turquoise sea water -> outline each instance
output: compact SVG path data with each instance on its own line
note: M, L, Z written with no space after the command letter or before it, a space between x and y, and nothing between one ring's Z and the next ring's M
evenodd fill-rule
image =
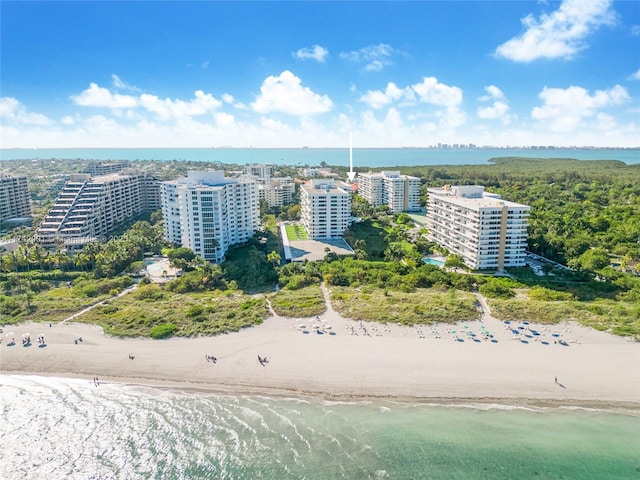
M0 404L2 409L0 478L8 480L30 478L55 479L482 479L636 479L640 473L640 417L631 412L567 408L532 408L491 405L427 405L369 401L335 402L312 398L294 398L198 393L113 384L94 385L93 381L6 375L0 377Z
M232 149L218 148L164 149L160 148L138 149L88 149L0 149L0 160L47 158L109 160L181 160L218 162L230 164L263 163L271 163L281 165L318 165L322 162L332 165L341 166L349 166L349 150L336 148L319 149L313 148L287 149ZM458 149L438 149L404 148L387 149L355 148L353 152L354 168L366 166L371 167L427 165L452 165L485 164L491 158L513 156L539 158L572 158L582 160L619 160L628 164L640 162L640 149Z

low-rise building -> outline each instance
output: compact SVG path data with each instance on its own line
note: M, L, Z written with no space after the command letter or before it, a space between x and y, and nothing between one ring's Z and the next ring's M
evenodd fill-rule
M124 169L129 168L129 161L124 160L122 161L108 161L110 162L99 161L91 162L87 165L82 173L87 173L93 176L107 175L112 173L116 173Z
M428 231L427 238L447 249L450 253L460 255L467 266L473 269L496 269L501 270L507 267L521 267L525 265L527 241L527 229L530 207L501 199L500 195L485 192L483 186L469 185L465 186L446 186L442 188L429 188L426 221Z

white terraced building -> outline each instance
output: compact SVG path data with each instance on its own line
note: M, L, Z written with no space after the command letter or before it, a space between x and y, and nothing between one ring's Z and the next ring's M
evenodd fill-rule
M345 230L349 227L351 220L351 186L343 182L326 179L313 179L301 186L301 220L310 238L314 239L342 237Z
M27 218L31 217L30 202L30 197L28 189L27 180L26 176L15 176L0 174L0 223Z
M259 212L257 183L249 178L226 178L223 171L215 171L188 171L187 176L175 180L162 183L161 190L165 239L175 244L192 249L196 254L209 261L217 263L222 262L230 246L248 241L259 227Z
M421 208L419 204L420 198L420 178L406 175L401 175L399 171L382 171L380 172L358 173L358 193L372 205L376 207L387 205L390 211L394 213L405 211L417 211Z
M56 200L36 232L36 237L45 248L56 248L61 246L67 249L80 249L87 243L98 240L104 240L106 236L128 220L144 213L156 210L160 207L159 182L154 176L132 170L126 169L116 173L92 177L88 174L75 174L66 182Z
M429 188L426 221L428 231L427 238L447 249L450 253L460 255L467 266L473 269L496 269L501 270L507 267L521 267L525 265L527 242L527 230L530 207L501 199L500 195L485 192L483 186L446 186L442 188Z

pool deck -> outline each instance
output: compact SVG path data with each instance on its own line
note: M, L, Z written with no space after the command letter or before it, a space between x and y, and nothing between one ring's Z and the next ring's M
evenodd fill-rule
M286 225L283 224L279 225L286 260L293 262L316 261L323 260L326 254L325 247L339 255L354 255L353 251L346 241L342 238L297 240L289 240L286 231Z

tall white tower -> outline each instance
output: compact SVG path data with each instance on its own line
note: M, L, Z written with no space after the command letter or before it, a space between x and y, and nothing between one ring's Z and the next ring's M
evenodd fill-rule
M356 174L357 173L353 171L353 165L352 144L352 134L350 131L349 142L349 161L350 169L348 173L348 178L351 183L353 182Z

